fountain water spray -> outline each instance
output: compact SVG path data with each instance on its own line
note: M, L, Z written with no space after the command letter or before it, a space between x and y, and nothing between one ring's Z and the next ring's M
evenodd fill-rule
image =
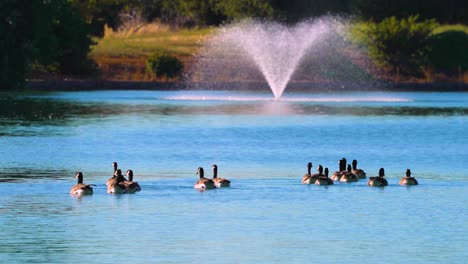
M190 77L202 81L207 81L219 82L237 80L252 75L252 68L257 68L261 73L268 83L276 99L280 98L292 76L298 67L306 53L330 33L335 32L338 24L335 19L323 18L303 22L291 27L275 22L261 22L253 20L248 20L222 27L218 32L204 43L203 48L198 55L196 63Z

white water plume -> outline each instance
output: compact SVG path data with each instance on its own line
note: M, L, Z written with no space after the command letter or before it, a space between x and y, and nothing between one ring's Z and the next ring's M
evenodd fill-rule
M217 33L205 42L191 73L191 78L201 81L223 82L242 79L247 82L259 79L255 76L255 69L263 75L274 95L275 99L279 99L283 93L288 83L304 57L317 44L326 40L328 35L335 34L341 23L328 17L299 23L294 26L289 26L274 22L263 22L252 20L248 20L222 27Z

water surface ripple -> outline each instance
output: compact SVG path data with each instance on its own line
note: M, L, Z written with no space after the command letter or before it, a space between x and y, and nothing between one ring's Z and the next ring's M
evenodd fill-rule
M468 256L466 235L468 178L465 169L468 158L468 93L391 93L285 94L284 100L274 101L271 94L204 91L157 92L145 91L98 91L90 92L3 94L0 98L0 257L1 263L107 263L111 262L166 263L465 263ZM337 184L327 187L301 185L300 181L308 161L336 170L341 157L356 159L369 176L375 176L381 166L385 168L389 186L382 188L369 188L364 180L350 184ZM107 195L105 182L112 174L112 161L118 161L122 170L133 169L143 191L133 195ZM204 166L208 177L213 163L218 164L220 176L229 178L233 183L231 188L200 192L193 189L197 166ZM83 171L85 182L96 184L92 197L72 198L67 192L75 183L75 171ZM397 182L409 167L421 185L401 188Z

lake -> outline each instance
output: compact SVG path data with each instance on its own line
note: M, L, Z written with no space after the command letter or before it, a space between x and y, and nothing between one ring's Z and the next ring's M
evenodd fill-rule
M0 103L0 257L1 263L73 263L80 262L103 263L117 262L156 263L465 263L468 256L467 173L465 168L468 161L468 93L396 92L287 93L277 102L269 93L224 91L88 91L84 92L54 92L2 93ZM334 172L343 156L350 162L355 159L368 176L377 176L379 168L384 167L389 185L383 188L369 187L366 180L348 184L338 182L331 186L301 185L308 161L316 168L320 164ZM123 171L132 169L143 191L134 194L107 195L105 183L111 175L114 160ZM197 167L204 167L206 176L211 177L212 164L218 164L219 176L231 179L231 187L200 192L194 189ZM93 195L79 198L69 196L69 190L76 182L75 171L83 171L85 183L95 184ZM404 187L397 184L408 167L421 185Z

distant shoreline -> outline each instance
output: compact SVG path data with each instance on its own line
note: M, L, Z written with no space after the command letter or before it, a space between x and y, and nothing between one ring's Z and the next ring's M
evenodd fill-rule
M266 82L231 82L209 83L193 83L189 84L182 82L165 82L131 81L90 80L89 80L49 80L45 81L27 81L26 88L33 91L82 91L105 90L142 90L165 91L188 90L228 90L251 91L269 91L270 89ZM359 91L400 91L443 92L468 92L468 83L400 83L378 82L293 82L288 84L285 92L297 91L298 92L336 92Z

